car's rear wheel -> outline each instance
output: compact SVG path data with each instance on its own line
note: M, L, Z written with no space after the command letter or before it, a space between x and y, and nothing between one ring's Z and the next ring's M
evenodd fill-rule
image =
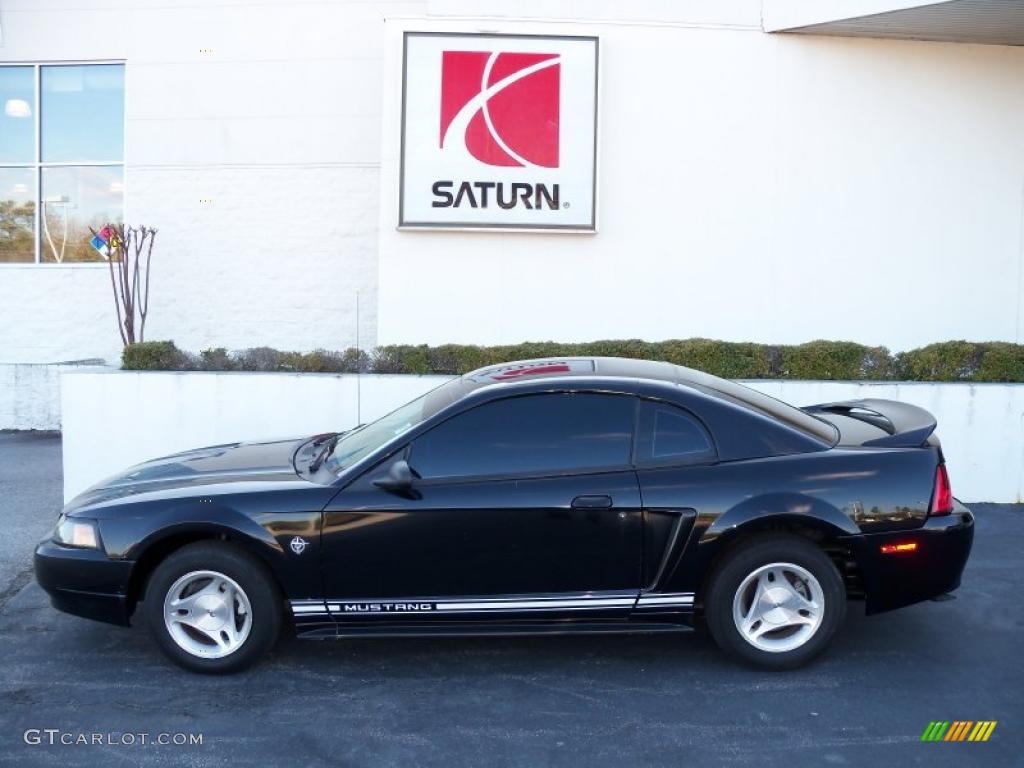
M825 649L845 615L845 589L839 572L826 554L811 542L793 535L773 534L757 537L737 546L714 571L706 594L705 611L709 630L719 646L734 657L766 668L783 669L800 666Z
M220 542L200 542L186 546L167 557L153 572L147 588L144 608L149 626L163 652L179 665L195 671L209 673L228 673L238 671L255 663L272 647L280 632L282 621L281 599L269 573L257 559L237 547Z

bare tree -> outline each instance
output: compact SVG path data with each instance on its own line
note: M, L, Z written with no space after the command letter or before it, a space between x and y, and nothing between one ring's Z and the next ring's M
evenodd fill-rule
M111 224L99 231L92 230L94 236L106 240L108 249L107 260L114 297L118 327L124 346L144 341L144 329L149 307L150 269L152 252L157 229L143 226L129 227L122 224Z

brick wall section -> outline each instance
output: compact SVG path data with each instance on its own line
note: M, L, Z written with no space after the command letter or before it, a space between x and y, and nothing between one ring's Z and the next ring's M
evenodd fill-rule
M104 0L81 0L71 5L55 0L13 0L4 4L2 61L126 60L126 215L129 222L158 227L148 339L171 338L184 348L197 349L215 344L238 348L267 344L289 349L343 348L356 343L355 295L360 292L360 343L375 343L383 36L385 16L426 13L425 2L233 4L202 6L139 1L129 12ZM116 362L120 349L106 269L94 267L0 266L0 363L46 363L96 357Z

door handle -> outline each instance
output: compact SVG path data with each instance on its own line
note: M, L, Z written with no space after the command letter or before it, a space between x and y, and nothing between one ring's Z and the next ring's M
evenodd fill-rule
M608 495L580 495L573 499L571 505L573 509L599 509L612 507L612 498Z

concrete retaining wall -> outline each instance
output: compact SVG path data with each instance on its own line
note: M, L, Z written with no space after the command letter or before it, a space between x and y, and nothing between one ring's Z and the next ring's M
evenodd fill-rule
M119 372L65 372L60 383L63 417L65 499L69 499L88 486L132 464L189 448L237 440L296 436L346 428L377 417L448 379L444 376L235 373ZM752 381L747 384L777 398L799 405L864 397L898 399L924 407L936 416L956 495L966 501L1020 502L1024 494L1024 385L921 383L872 383L808 381Z
M0 429L31 430L59 430L61 426L60 391L60 374L66 371L103 370L93 360L80 363L40 364L0 364Z

